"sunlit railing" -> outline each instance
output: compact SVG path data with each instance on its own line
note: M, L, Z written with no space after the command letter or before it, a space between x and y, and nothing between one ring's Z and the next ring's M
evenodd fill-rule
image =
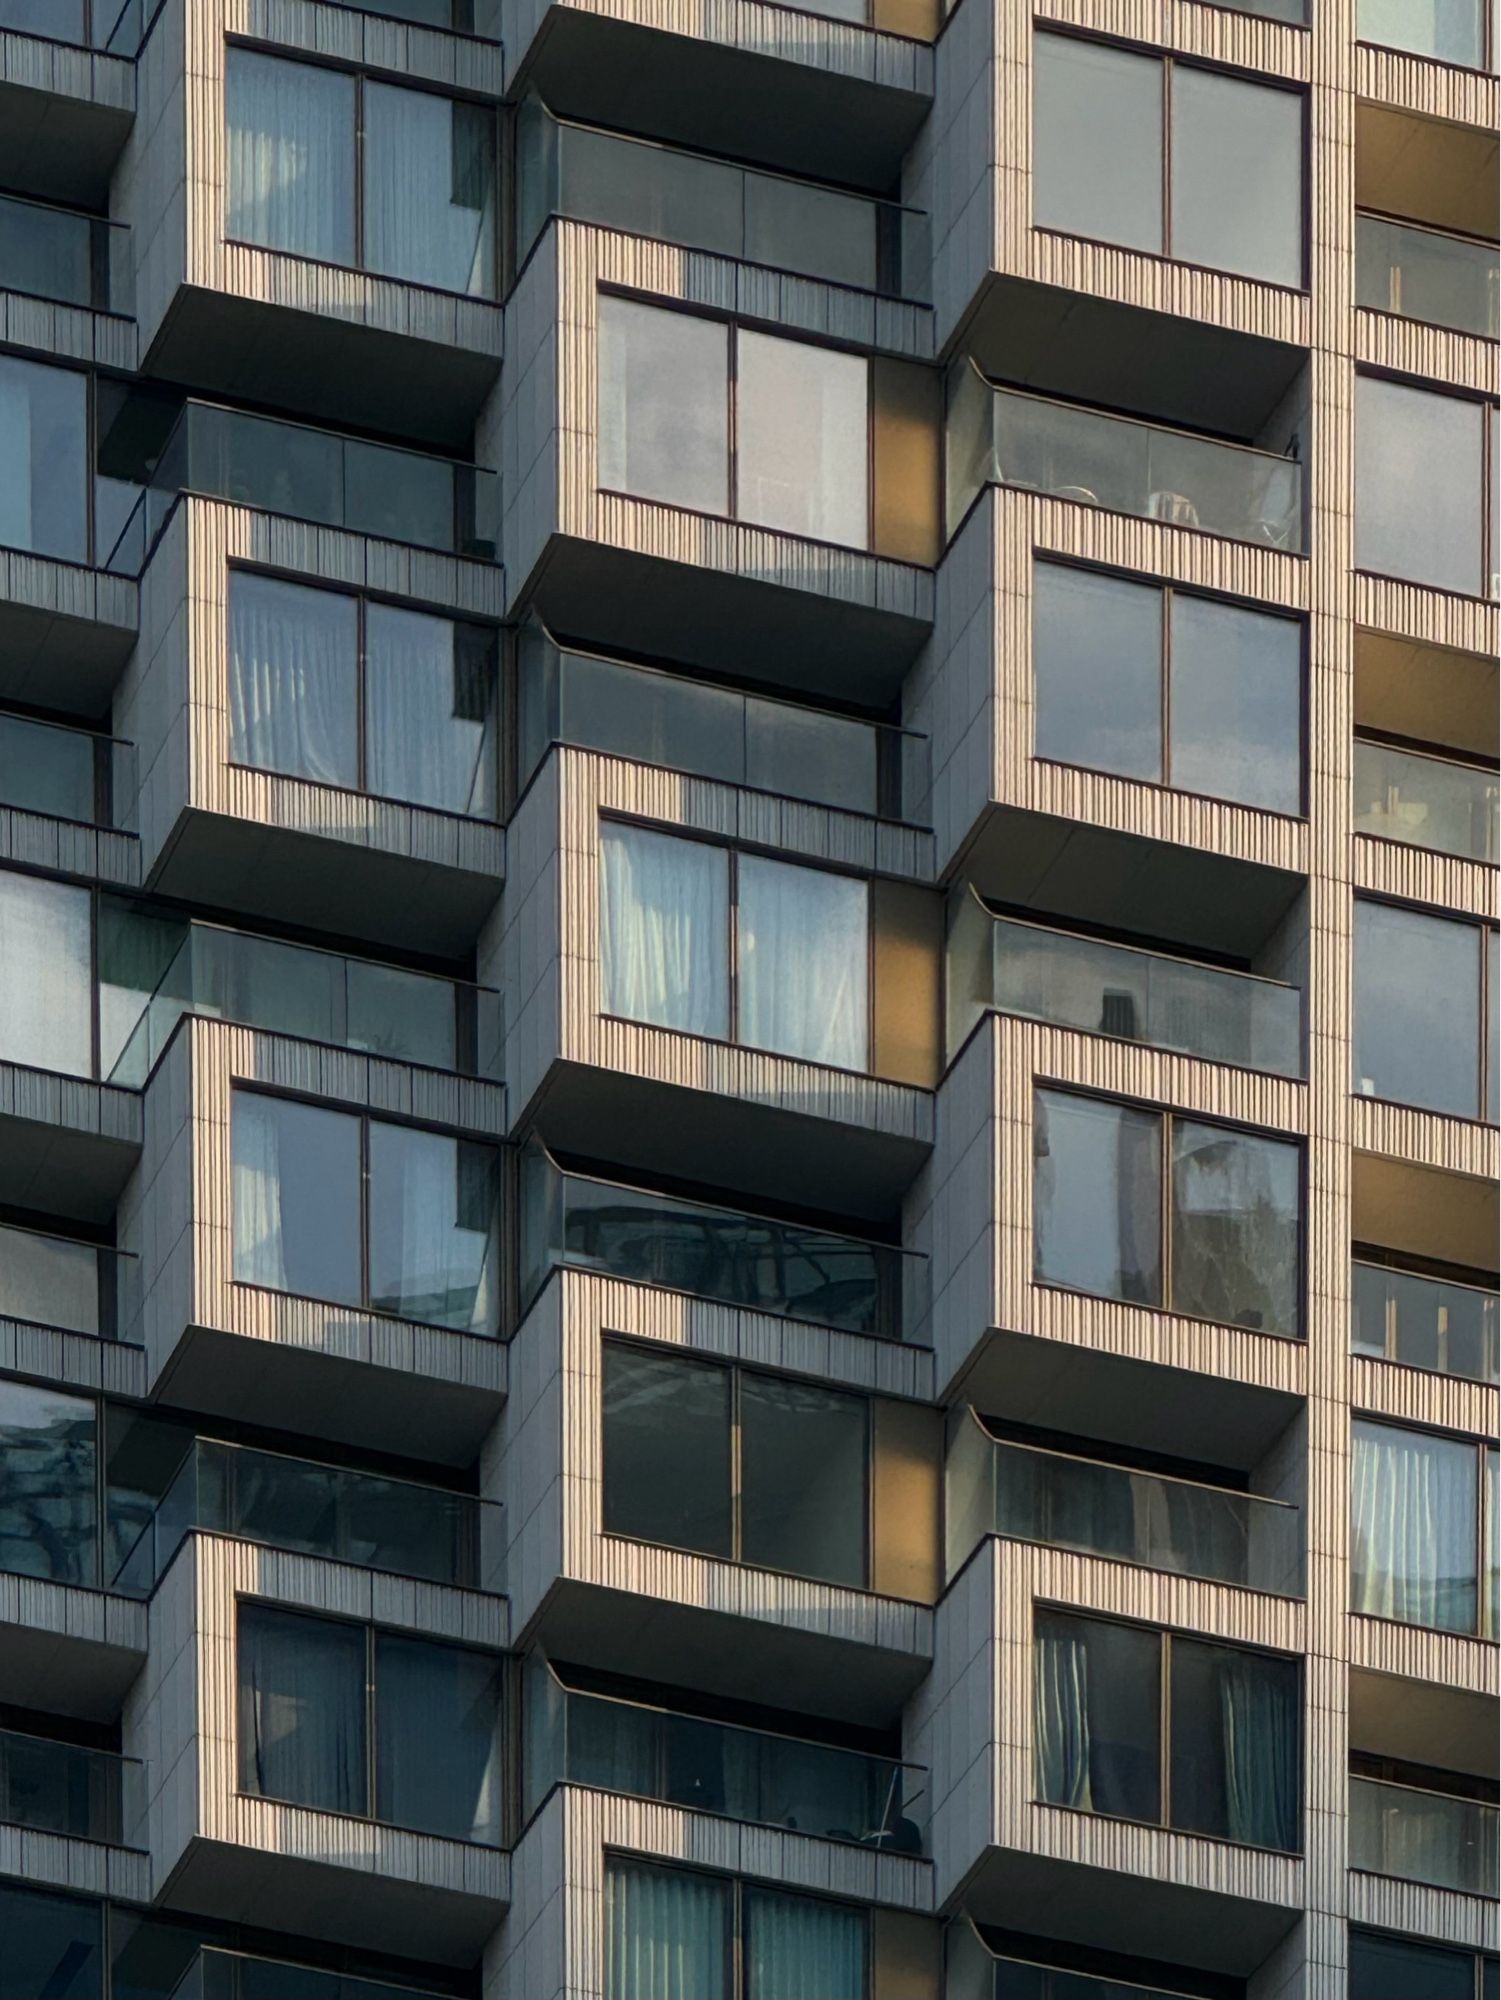
M122 1336L132 1320L138 1277L138 1259L129 1251L7 1223L0 1223L0 1318L111 1340Z
M1498 1866L1497 1807L1480 1801L1352 1775L1349 1782L1349 1867L1474 1895L1495 1896Z
M1356 304L1473 335L1495 337L1498 331L1498 251L1496 246L1377 216L1356 216Z
M498 1504L425 1484L206 1439L196 1439L117 1568L110 1587L128 1595L148 1596L190 1531L202 1529L337 1562L443 1584L503 1591L502 1511Z
M3 1729L0 1733L0 1822L40 1832L116 1846L139 1843L145 1804L144 1767L138 1760L91 1748Z
M1302 1510L1291 1503L993 1438L970 1409L954 1421L946 1463L946 1564L951 1580L985 1535L1042 1543L1161 1570L1286 1596L1302 1596L1304 1568Z
M1493 863L1497 858L1498 772L1357 737L1354 746L1354 830L1469 859Z
M899 1339L918 1325L926 1304L927 1259L913 1253L832 1232L599 1180L563 1170L535 1145L523 1156L521 1181L522 1301L525 1310L555 1266L578 1268L849 1332Z
M117 315L129 315L133 310L133 264L130 229L125 224L8 195L0 195L0 287L6 290Z
M405 1985L397 1986L347 1973L324 1970L203 1945L168 1996L168 2000L437 2000L437 1996Z
M1498 1368L1498 1314L1501 1304L1496 1291L1356 1259L1352 1265L1352 1345L1354 1352L1490 1384L1501 1378Z
M1297 460L1245 446L991 385L968 361L957 364L949 379L946 445L948 534L953 535L985 484L995 483L1273 548L1300 552L1304 541L1303 473Z
M135 795L135 745L80 729L0 712L0 806L85 825L107 827L119 825L119 809Z
M501 997L493 989L194 922L150 995L111 1072L109 1081L137 1089L146 1081L182 1016L191 1013L415 1064L499 1080L502 1066L503 1020Z
M1486 0L1446 0L1444 5L1434 5L1431 0L1359 0L1356 31L1360 40L1431 57L1447 63L1472 68L1494 67L1495 53L1488 33Z

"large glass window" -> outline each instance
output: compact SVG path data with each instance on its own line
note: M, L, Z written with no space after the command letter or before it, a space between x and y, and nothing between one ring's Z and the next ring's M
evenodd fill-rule
M848 1069L863 1068L869 1058L869 921L867 884L861 880L753 856L742 856L736 869L737 1039L752 1046Z
M97 1336L101 1327L100 1294L100 1251L94 1244L0 1223L0 1316Z
M89 1400L18 1381L0 1380L0 1569L68 1584L94 1584L97 1578L96 1406Z
M737 338L736 433L736 514L747 522L852 547L862 546L867 539L867 486L868 364L865 357L743 330Z
M601 1004L604 1012L696 1034L726 1038L730 1025L728 938L730 858L727 850L609 821L600 827Z
M229 718L231 762L462 814L493 817L496 809L496 649L493 633L448 619L237 570L229 585Z
M1301 1734L1299 1665L1290 1658L1039 1608L1034 1627L1035 1783L1039 1799L1078 1810L1161 1824L1250 1846L1295 1851L1301 1847Z
M1301 285L1303 268L1303 101L1300 93L1075 37L1042 32L1034 35L1033 218L1037 225L1292 286Z
M1038 1281L1285 1335L1299 1331L1301 1162L1296 1143L1068 1092L1039 1089L1034 1099L1034 1272Z
M1301 809L1302 633L1298 620L1043 560L1034 567L1035 754L1293 815Z
M474 296L494 296L497 186L494 115L484 107L234 47L226 53L226 101L228 144L226 234L231 238Z
M103 1903L32 1890L15 1883L0 1883L0 2000L38 2000L38 1996L58 1996L58 2000L101 2000L104 1993Z
M611 294L599 299L599 480L601 487L713 514L729 511L728 328L721 323L650 307Z
M1393 905L1358 899L1355 907L1353 1088L1359 1093L1474 1119L1483 1115L1487 1061L1482 1042L1487 932L1480 926Z
M1356 480L1355 559L1359 568L1471 595L1483 595L1487 588L1485 539L1487 407L1479 402L1362 374L1356 382Z
M1495 2000L1495 1960L1481 1961L1468 1952L1352 1929L1349 1941L1349 2000L1480 2000ZM1477 1971L1484 1968L1484 1984L1477 1984Z
M94 1074L92 900L88 889L0 869L0 1061L76 1076Z
M96 794L96 748L109 742L80 729L55 726L0 712L0 805L88 824L97 823L99 816Z
M1479 1550L1484 1539L1481 1516L1494 1513L1485 1460L1491 1460L1489 1479L1494 1480L1495 1451L1485 1452L1474 1442L1362 1419L1352 1425L1352 1606L1356 1611L1418 1625L1471 1633L1493 1624L1493 1605L1482 1604Z
M85 374L0 354L0 546L81 563L89 559L88 504L88 383Z
M1485 0L1358 0L1357 29L1360 40L1409 51L1455 65L1481 69L1488 63Z
M498 1177L494 1149L441 1134L238 1089L233 1095L231 1128L233 1264L235 1280L333 1303L357 1305L463 1331L494 1333L498 1327Z
M604 1526L614 1533L857 1587L865 1584L868 1411L863 1399L818 1387L610 1342L604 1349Z

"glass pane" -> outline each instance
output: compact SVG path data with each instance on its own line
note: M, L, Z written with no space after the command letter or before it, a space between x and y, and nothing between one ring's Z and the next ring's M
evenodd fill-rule
M401 1060L449 1070L456 1069L456 992L449 981L353 959L335 959L333 963L343 977L348 1018L344 1038L349 1047Z
M354 263L355 80L340 71L266 56L238 47L226 51L226 237L338 264Z
M353 530L423 547L444 550L455 549L457 537L456 507L457 481L462 469L452 461L350 439L338 441L343 469L341 521Z
M92 1024L93 984L91 901L89 890L0 869L0 1060L82 1078L93 1074Z
M243 572L232 572L229 583L229 761L350 788L358 786L357 707L358 604L354 597Z
M1172 76L1172 180L1171 253L1174 258L1296 287L1303 276L1303 98L1300 92L1263 86L1177 63Z
M100 1330L99 1251L90 1245L0 1224L0 1316L97 1336Z
M1457 1440L1360 1420L1353 1423L1352 1496L1352 1610L1448 1631L1475 1632L1477 1609L1477 1466L1474 1446Z
M0 196L0 269L6 273L6 289L87 307L93 301L92 228L90 218ZM5 10L0 4L0 25L4 24Z
M0 715L0 805L93 825L98 820L95 798L95 738L83 732L49 726L8 715Z
M869 531L869 367L867 358L742 330L737 342L736 516L744 521L845 546L865 548Z
M1162 250L1162 62L1068 36L1034 34L1033 184L1035 224L1148 251Z
M1173 1119L1171 1307L1179 1313L1292 1336L1299 1325L1301 1155L1297 1145L1177 1118Z
M603 1518L606 1532L729 1558L732 1554L730 1411L730 1371L606 1342L604 1350L603 1433Z
M1076 1809L1153 1822L1160 1820L1160 1637L1156 1632L1038 1609L1034 1635L1034 1780L1039 1800Z
M1170 698L1171 783L1177 788L1289 814L1298 814L1301 802L1302 628L1297 621L1178 593L1172 598Z
M1162 594L1157 589L1054 563L1038 562L1034 567L1033 644L1035 684L1035 755L1151 781L1162 780Z
M0 28L36 34L47 38L78 43L84 42L84 0L0 0Z
M1350 1935L1349 2000L1475 2000L1475 1961L1472 1954L1408 1942L1397 1938L1352 1930Z
M496 182L493 114L480 105L456 102L431 93L405 90L367 80L364 87L363 138L364 261L371 270L451 291L489 298L495 290Z
M497 763L495 652L488 635L440 617L370 603L366 613L366 788L378 795L470 815L494 816Z
M1482 593L1483 410L1481 404L1362 374L1356 382L1356 563L1360 568L1470 594Z
M1356 304L1484 337L1497 335L1501 290L1496 247L1367 214L1356 214Z
M247 935L195 926L190 934L191 984L184 998L197 1012L327 1043L342 1043L346 1038L344 961L336 956Z
M1157 1115L1090 1098L1039 1090L1034 1097L1034 1272L1037 1279L1115 1298L1150 1304L1161 1303L1161 1120Z
M494 1151L446 1135L372 1121L369 1130L369 1215L370 1303L375 1309L464 1331L493 1333L498 1327L497 1179Z
M502 1829L500 1668L498 1660L469 1650L379 1633L375 1640L376 1816L398 1826L498 1846Z
M1354 831L1479 861L1496 861L1498 779L1495 771L1401 749L1386 743L1357 738L1354 745Z
M0 354L0 436L6 443L0 458L0 545L75 562L88 561L87 477L88 379L84 373L26 361Z
M361 1626L275 1611L242 1602L237 1615L239 1783L249 1793L318 1809L359 1814L368 1812L366 1773L366 1633Z
M741 171L733 167L575 125L558 128L561 163L561 211L568 216L669 243L677 243L739 257L743 242Z
M0 1569L70 1584L97 1583L96 1417L92 1401L13 1381L0 1381Z
M181 482L186 490L213 495L244 505L330 525L345 523L343 487L344 444L336 436L299 425L191 404L187 408L188 462Z
M874 202L801 182L747 172L744 176L745 255L749 260L866 290L877 289L877 208Z
M1477 927L1390 905L1358 900L1355 909L1354 986L1354 1088L1360 1093L1472 1118L1479 1114L1480 1058L1480 953L1484 935Z
M866 1914L863 1910L806 1897L748 1888L745 1894L747 2000L833 2000L866 2000Z
M600 830L601 1007L609 1014L721 1039L729 1037L728 855L723 849L618 823L604 823Z
M1358 0L1358 35L1363 40L1428 56L1450 63L1473 68L1482 67L1484 36L1481 0ZM1411 2000L1424 2000L1416 1992Z
M605 2000L729 2000L728 1970L731 1944L732 1885L723 1879L612 1858L606 1860L604 1911L606 1941Z
M37 2000L37 1996L60 1996L60 2000L102 2000L104 1989L102 1928L103 1904L0 1884L0 1937L5 1943L0 1955L0 2000Z
M865 1584L867 1407L863 1400L804 1384L747 1373L740 1379L742 1559L749 1563L855 1587Z
M738 1040L751 1046L851 1070L867 1068L869 1057L869 929L867 884L860 880L746 855L738 861Z
M563 741L616 754L638 762L691 771L733 783L745 782L744 697L725 689L706 686L669 674L636 669L624 664L583 655L561 654L562 690L559 729Z
M872 725L781 703L748 698L745 702L746 752L745 783L786 797L806 799L855 812L874 814L878 809L878 736Z
M606 294L599 299L598 476L600 487L720 515L728 512L728 329L723 325L686 314L665 311Z
M1492 1896L1497 1876L1496 1807L1468 1798L1351 1776L1349 1791L1349 1867L1480 1896Z
M1169 1823L1177 1828L1251 1846L1293 1851L1300 1848L1300 1675L1297 1662L1177 1637L1171 1643L1171 1758Z
M332 1303L361 1303L360 1126L354 1116L258 1093L235 1091L232 1100L232 1196L235 1279Z

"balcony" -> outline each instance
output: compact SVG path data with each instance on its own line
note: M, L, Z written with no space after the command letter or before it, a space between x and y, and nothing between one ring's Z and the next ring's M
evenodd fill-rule
M1498 1367L1498 1293L1493 1289L1433 1277L1387 1265L1373 1264L1356 1259L1352 1265L1352 1352L1466 1379L1495 1384L1501 1377Z
M1457 0L1440 8L1417 0L1360 0L1357 16L1358 39L1475 70L1495 66L1483 0Z
M114 1339L129 1324L137 1285L138 1260L132 1253L109 1246L0 1222L0 1317L102 1339Z
M135 796L135 746L127 741L9 713L0 713L0 807L88 827L111 829L120 826L115 804Z
M0 282L5 290L122 317L133 312L134 273L131 234L128 226L102 218L5 195L0 197ZM4 0L0 0L0 26L4 26Z
M183 1015L190 1013L384 1058L499 1082L504 1038L501 996L492 989L193 922L126 1036L108 1080L136 1090L145 1084Z
M947 959L948 1022L947 1053L951 1062L982 1012L991 1010L1290 1078L1302 1076L1302 999L1296 987L1248 973L1230 971L991 915L972 890L960 899L950 925Z
M1501 283L1497 246L1374 215L1356 214L1356 304L1474 336L1494 338L1498 332L1498 287Z
M945 1941L946 2000L1182 2000L1184 1987L1148 1985L1058 1968L1044 1963L996 1954L983 1942L971 1921L961 1915L950 1923ZM1194 1975L1185 1971L1182 1977L1190 1981Z
M167 2000L294 2000L367 2000L438 2000L405 1984L396 1986L343 1972L334 1972L203 1945L167 1996Z
M985 1535L1046 1544L1163 1571L1286 1596L1303 1594L1303 1532L1300 1508L1287 1502L995 1439L970 1409L963 1413L949 1448L946 1471L946 1572L951 1581Z
M1351 1775L1349 1786L1349 1864L1350 1868L1486 1898L1494 1896L1498 1864L1497 1807L1484 1801Z
M81 1745L6 1730L0 1732L0 1823L58 1836L117 1846L135 1844L134 1836L143 1821L145 1804L144 1767L139 1761Z
M529 1671L523 1810L528 1819L555 1783L568 1782L640 1797L736 1820L904 1854L918 1855L926 1850L926 1771L891 1759L571 1689L562 1683L546 1662L535 1659Z
M1354 831L1474 861L1493 863L1498 859L1496 814L1499 785L1496 771L1357 736L1354 747Z
M1280 550L1300 553L1304 545L1303 467L1297 460L1235 443L1002 388L990 382L969 362L951 372L948 392L946 531L951 538L987 482Z
M131 1596L149 1596L189 1532L207 1530L306 1555L434 1583L497 1592L502 1588L500 1510L497 1504L438 1487L200 1438L195 1441L113 1576L110 1588Z
M571 1267L842 1331L895 1340L920 1320L926 1299L927 1259L889 1246L747 1212L687 1201L562 1170L539 1145L528 1152L522 1166L522 1301L526 1311L554 1267Z

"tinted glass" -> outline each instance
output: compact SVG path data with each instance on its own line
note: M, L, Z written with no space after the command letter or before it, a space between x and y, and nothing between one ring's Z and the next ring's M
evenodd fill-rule
M1172 174L1171 249L1173 257L1290 286L1302 283L1302 222L1303 96L1176 63L1172 79Z
M1147 1821L1160 1820L1161 1641L1157 1632L1039 1609L1036 1615L1034 1642L1034 1767L1037 1796L1045 1802L1081 1810Z
M606 1860L604 1906L606 2000L730 2000L729 1976L734 1888L730 1881L681 1869L656 1867L610 1856Z
M88 561L87 473L88 378L85 374L0 355L0 516L0 545L76 562Z
M253 1794L329 1811L363 1814L369 1810L366 1768L366 1634L363 1627L241 1603L237 1615L238 1725L240 1789Z
M1162 64L1157 60L1069 37L1041 33L1034 35L1033 194L1035 224L1148 251L1162 250Z
M1475 1960L1470 1954L1352 1930L1349 1945L1349 2000L1475 2000Z
M1358 1419L1354 1424L1351 1475L1352 1541L1352 1609L1370 1615L1463 1633L1476 1631L1478 1483L1476 1450L1470 1442Z
M358 606L356 599L341 593L295 585L257 574L232 571L229 581L229 761L352 789L359 781L357 736Z
M607 1013L697 1034L727 1038L730 1032L729 985L729 857L724 849L620 823L605 823L600 830L601 1007Z
M728 430L728 329L721 324L607 295L599 298L598 473L600 487L722 515L729 507Z
M746 755L745 782L754 787L868 814L878 810L878 742L876 730L868 724L786 704L747 698L745 705Z
M755 1047L847 1069L864 1069L869 1059L869 940L868 885L862 880L747 855L739 861L737 913L738 965L738 1039Z
M361 1301L360 1128L356 1117L288 1100L238 1090L233 1094L231 1123L234 1272L236 1280L345 1305Z
M1041 1090L1034 1098L1034 1269L1036 1278L1111 1297L1149 1304L1161 1302L1161 1118L1102 1100Z
M1415 5L1412 0L1358 0L1358 32L1360 39L1437 58L1441 61L1476 68L1482 66L1484 37L1482 0L1436 0L1430 5Z
M1189 595L1175 594L1172 606L1170 677L1171 783L1177 788L1289 814L1301 810L1302 630L1297 622Z
M369 1130L369 1303L378 1310L459 1330L492 1333L498 1326L498 1279L495 1235L497 1207L496 1161L492 1149L443 1135L372 1120Z
M561 211L567 215L670 243L682 243L739 257L743 246L742 173L732 166L681 154L668 147L644 144L581 127L556 127L561 168Z
M92 246L93 226L88 218L0 197L0 268L6 272L6 289L84 306L93 303ZM0 24L4 23L4 6L0 3Z
M865 547L868 539L868 434L869 370L867 358L742 330L737 343L736 516L744 521L851 547Z
M1170 1823L1177 1828L1247 1845L1291 1851L1300 1847L1300 1678L1297 1662L1176 1637L1171 1644L1171 1722Z
M1180 1313L1281 1334L1297 1333L1300 1288L1300 1154L1297 1146L1184 1119L1173 1120L1171 1307Z
M689 770L730 782L744 782L744 698L728 690L700 685L673 675L636 670L628 666L583 655L563 654L560 735L569 743L599 748L640 762Z
M375 794L454 812L484 816L494 814L497 764L495 649L487 634L436 616L371 603L366 611L366 787Z
M226 52L226 236L332 263L351 264L355 254L355 79L336 70L274 58L233 46Z
M0 1891L0 2000L54 2000L103 2000L103 1905L32 1891L6 1883Z
M868 1993L866 1962L867 1912L854 1906L747 1887L744 1897L746 2000L807 2000L811 1992L821 2000L865 2000Z
M749 260L813 275L823 281L875 290L877 282L877 208L875 203L802 182L751 173L744 175L745 255Z
M1150 781L1162 780L1162 594L1156 589L1052 563L1038 562L1034 570L1035 751L1039 756Z
M0 1569L71 1584L95 1584L97 1519L95 1407L91 1401L20 1382L0 1381Z
M603 1513L605 1532L726 1557L733 1553L730 1487L730 1371L607 1343L604 1350Z
M1394 906L1360 900L1355 907L1354 986L1354 1089L1360 1093L1473 1118L1479 1114L1481 955L1483 934L1477 927Z
M1356 564L1360 568L1470 594L1482 591L1483 414L1481 404L1368 376L1356 377Z
M0 869L0 1061L76 1076L92 1076L93 954L90 892L83 888Z
M364 261L372 270L442 289L478 296L494 295L496 228L495 124L493 113L478 104L456 102L433 93L404 90L367 80L364 87L363 139Z
M742 1557L746 1562L859 1588L865 1581L866 1458L867 1407L863 1400L804 1384L746 1373L741 1379Z
M43 725L14 716L0 715L0 804L92 825L98 817L95 803L94 738L82 732Z
M397 1825L466 1841L498 1844L502 1832L499 1662L484 1654L379 1632L375 1641L376 1816Z
M99 1252L91 1245L0 1225L0 1316L91 1334L100 1332Z

